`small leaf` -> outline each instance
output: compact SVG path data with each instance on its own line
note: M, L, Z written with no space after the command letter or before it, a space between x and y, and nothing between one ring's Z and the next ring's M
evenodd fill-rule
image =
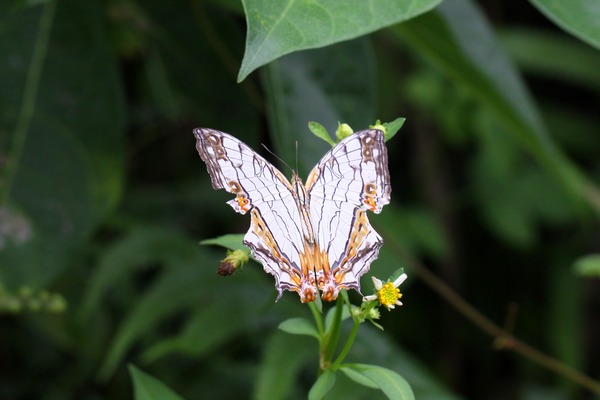
M215 238L203 240L199 243L202 245L217 245L233 250L245 250L249 249L242 243L244 234L227 234L222 236Z
M328 143L333 147L336 144L331 137L324 126L316 122L310 121L308 124L309 130L316 136L322 139Z
M143 372L134 366L129 364L129 372L133 381L134 399L137 400L183 400L181 397L159 380L148 374Z
M312 336L319 339L318 333L314 326L307 320L303 318L291 318L281 323L278 328L285 332L290 334L301 335L305 335Z
M386 128L385 135L385 140L387 141L391 139L401 128L406 120L406 118L404 118L400 117L391 122L382 124Z
M325 370L319 377L310 390L308 396L308 400L319 400L324 398L325 396L331 389L334 386L336 378L335 372L329 370Z
M380 390L390 399L407 400L414 400L414 394L409 384L404 378L394 371L378 366L366 364L348 364L344 367L352 369L375 383Z
M590 277L600 277L600 254L591 254L580 258L576 260L573 266L577 274L581 276Z

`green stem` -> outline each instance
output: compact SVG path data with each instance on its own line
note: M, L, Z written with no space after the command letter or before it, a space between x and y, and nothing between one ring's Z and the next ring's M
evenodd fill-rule
M334 370L338 369L345 358L349 352L354 342L360 326L360 322L356 319L353 319L354 324L349 336L344 347L339 355L336 359L331 365L331 369Z
M343 300L341 296L339 296L336 302L335 312L331 328L327 335L326 345L324 349L326 353L325 354L325 360L327 364L333 358L339 339L341 328L342 319L343 311Z
M314 302L310 302L309 305L309 309L310 309L316 324L318 333L321 338L323 338L324 334L324 328L322 320L322 316L320 312L318 310Z

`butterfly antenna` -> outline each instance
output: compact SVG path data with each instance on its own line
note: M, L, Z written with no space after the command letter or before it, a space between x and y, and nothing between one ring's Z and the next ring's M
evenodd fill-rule
M295 148L296 152L295 156L296 166L296 170L295 170L298 174L299 169L298 160L298 141L296 141L295 144L296 145Z
M272 151L264 144L261 145L267 150L267 151L284 165L288 168L293 171L293 170L285 161Z

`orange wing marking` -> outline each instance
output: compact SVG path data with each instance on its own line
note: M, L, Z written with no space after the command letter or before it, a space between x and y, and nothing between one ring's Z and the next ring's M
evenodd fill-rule
M322 285L319 286L322 291L322 298L326 301L331 301L337 298L340 289L348 289L349 287L343 283L345 274L352 269L351 261L356 257L358 250L370 231L370 227L365 210L357 209L353 226L351 230L344 257L333 271L324 271ZM350 268L347 267L350 263Z
M364 186L364 198L363 202L371 211L375 211L376 207L376 202L375 197L377 194L377 188L375 184L371 183L366 183Z
M294 267L287 258L283 256L277 243L260 214L256 209L252 209L251 214L251 224L253 231L265 244L270 258L274 259L282 270L290 277L291 283L289 289L297 292L300 296L302 302L305 303L315 300L316 296L316 292L314 274L312 270L311 258L315 259L310 252L300 252L299 255L301 262L301 271ZM305 242L305 251L307 245Z
M236 199L235 199L238 203L241 210L245 213L251 209L251 203L246 194L239 183L235 181L231 181L227 183L229 184L230 192L236 194Z

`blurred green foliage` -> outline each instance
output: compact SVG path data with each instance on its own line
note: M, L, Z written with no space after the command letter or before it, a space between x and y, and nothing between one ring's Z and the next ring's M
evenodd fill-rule
M187 1L0 1L0 399L188 398L304 399L315 380L317 347L313 340L276 330L282 320L310 314L292 293L275 303L274 280L253 263L226 279L214 273L225 251L198 241L247 229L248 221L223 203L232 196L212 190L205 167L195 151L192 128L202 126L229 132L260 152L262 142L304 177L329 146L309 132L308 121L317 121L332 133L340 121L360 130L375 122L407 117L401 132L388 144L394 201L371 220L387 242L371 272L383 279L403 265L409 275L401 309L382 315L383 333L364 325L349 358L358 370L338 376L329 398L359 399L384 395L353 383L362 362L385 366L404 377L419 399L490 398L587 398L582 389L511 353L493 351L488 337L447 306L412 274L405 253L421 258L468 301L502 326L511 304L519 305L513 328L517 336L575 368L600 378L598 255L599 250L600 176L600 13L595 0L572 1L567 9L555 0L534 0L533 4L467 0L338 2L330 4L298 1ZM363 294L371 293L370 279L364 277Z

